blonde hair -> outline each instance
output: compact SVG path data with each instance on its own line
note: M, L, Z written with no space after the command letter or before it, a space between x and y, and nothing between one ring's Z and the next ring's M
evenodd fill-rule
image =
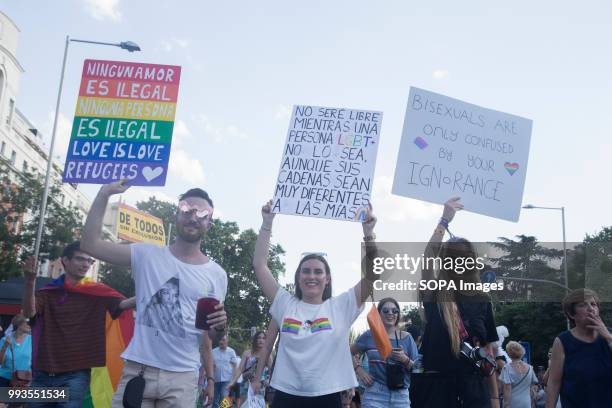
M448 332L451 345L451 350L455 356L459 356L461 339L459 335L459 325L458 318L462 318L455 299L455 290L449 290L438 290L436 294L436 299L441 310L443 319ZM466 246L476 259L476 252L472 243L463 238L453 238L441 245L438 255L442 259L446 258L453 249L460 245ZM475 269L471 269L460 275L462 280L479 284L480 280L479 272ZM437 279L447 281L454 280L451 274L456 272L441 268L438 275Z
M506 351L510 358L514 360L519 359L521 359L524 355L525 354L525 350L523 346L519 343L515 341L510 341L506 346Z

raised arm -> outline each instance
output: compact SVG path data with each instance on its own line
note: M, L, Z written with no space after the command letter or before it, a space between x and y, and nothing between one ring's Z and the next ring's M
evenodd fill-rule
M256 243L253 261L253 265L258 282L265 296L272 302L274 299L279 288L279 284L272 274L267 264L273 220L275 215L272 211L272 202L271 200L263 206L261 211L263 220Z
M36 271L36 262L33 256L31 256L26 259L23 270L24 274L24 289L22 303L22 307L23 315L27 318L31 318L35 316L37 312L36 309L35 293Z
M463 209L463 204L459 203L460 197L454 197L445 202L442 216L437 225L424 251L424 257L429 258L438 257L440 250L442 241L448 225L453 219L457 211ZM434 271L429 268L422 268L421 279L427 281L435 279ZM435 293L429 290L422 290L420 293L422 301L432 301Z
M550 361L549 372L546 391L546 408L555 408L558 400L561 386L565 356L563 345L558 337L553 341L552 354Z
M377 220L373 213L371 204L368 205L366 216L362 223L364 246L365 244L365 259L363 260L365 269L365 276L355 285L354 290L357 302L360 307L363 304L372 291L374 282L378 277L373 272L372 264L374 258L378 256L378 248L376 244L376 237L374 230Z
M110 195L123 193L127 190L128 186L124 185L127 180L122 180L102 186L93 202L89 211L83 231L81 242L81 249L85 252L105 262L123 266L131 266L131 253L129 245L116 244L102 239L102 225L104 215Z

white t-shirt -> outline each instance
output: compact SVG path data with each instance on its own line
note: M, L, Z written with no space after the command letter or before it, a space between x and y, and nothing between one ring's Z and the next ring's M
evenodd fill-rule
M232 365L237 357L235 351L230 347L226 347L226 349L222 350L218 346L212 350L212 354L214 363L214 376L215 382L229 382L233 376L235 365Z
M288 394L299 396L317 396L340 392L358 385L353 368L349 345L349 334L351 325L359 315L364 306L359 307L355 298L354 288L336 297L332 297L319 305L305 303L289 293L284 288L279 288L269 312L279 326L281 331L279 348L271 383L272 387Z
M221 301L225 299L227 291L227 274L218 264L211 260L205 264L195 265L185 263L177 259L170 251L169 247L161 247L151 244L131 244L131 258L132 272L135 282L137 310L134 334L127 348L122 354L122 358L170 371L179 372L196 371L200 366L199 344L203 332L195 327L196 308L198 299L204 297L213 297Z

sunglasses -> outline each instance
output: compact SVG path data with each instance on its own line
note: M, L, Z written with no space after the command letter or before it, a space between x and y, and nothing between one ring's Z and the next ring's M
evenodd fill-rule
M95 263L95 259L81 256L75 256L72 258L79 262L86 262L90 265L92 265Z
M302 259L306 257L307 256L313 255L321 257L327 260L327 253L321 252L304 252L300 255Z
M381 310L383 314L392 314L397 315L399 314L399 310L395 308L382 308L382 310Z
M183 217L190 217L195 214L199 221L203 221L209 219L210 214L208 210L204 208L193 205L191 205L184 201L180 202L178 206L179 211L179 215Z

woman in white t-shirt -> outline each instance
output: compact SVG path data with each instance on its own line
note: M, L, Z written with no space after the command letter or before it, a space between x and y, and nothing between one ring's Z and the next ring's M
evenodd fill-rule
M281 287L271 273L267 265L268 251L274 215L271 201L262 207L263 222L257 240L253 263L257 278L264 294L272 303L270 313L280 328L280 342L271 384L276 391L272 408L299 408L304 407L341 408L341 392L358 385L353 369L349 345L349 334L351 325L361 312L363 304L371 289L373 279L370 274L345 293L332 297L331 276L329 265L322 254L308 254L300 261L295 276L295 297ZM369 206L363 210L363 229L367 255L370 260L376 252L373 229L376 221Z

